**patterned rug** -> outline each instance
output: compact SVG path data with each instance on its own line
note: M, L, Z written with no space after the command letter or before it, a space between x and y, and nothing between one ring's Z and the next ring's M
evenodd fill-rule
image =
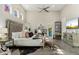
M44 49L41 47L25 47L13 48L10 49L13 56L14 55L62 55L63 53L63 51L62 50L58 48L59 47L55 45L55 48L53 49L49 49L51 48L45 47Z
M35 52L36 50L40 48L41 47L11 47L9 48L13 56L14 55L27 55L27 54Z
M38 51L36 50L40 48L35 48L31 47L33 48L27 48L19 49L20 51L20 55L26 55L30 53L32 53L36 51Z

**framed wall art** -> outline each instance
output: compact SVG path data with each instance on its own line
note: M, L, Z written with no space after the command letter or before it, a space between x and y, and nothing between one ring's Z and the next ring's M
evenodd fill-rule
M19 11L18 10L13 10L12 15L14 17L20 18L19 17Z
M4 10L5 12L9 12L10 10L10 8L8 4L4 4Z
M24 20L24 18L23 13L20 13L20 19Z
M12 6L9 4L4 4L3 6L3 10L4 12L8 12L8 13L12 14Z

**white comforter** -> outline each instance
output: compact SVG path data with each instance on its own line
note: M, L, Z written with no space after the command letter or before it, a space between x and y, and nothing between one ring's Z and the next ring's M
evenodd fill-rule
M26 38L14 38L14 45L19 46L43 46L42 39L38 39Z

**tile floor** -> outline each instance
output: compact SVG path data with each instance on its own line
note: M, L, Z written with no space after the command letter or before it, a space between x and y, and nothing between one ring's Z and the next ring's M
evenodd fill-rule
M56 40L56 44L62 51L63 49L63 53L66 55L79 55L79 48L75 47L73 47L69 45L62 40Z

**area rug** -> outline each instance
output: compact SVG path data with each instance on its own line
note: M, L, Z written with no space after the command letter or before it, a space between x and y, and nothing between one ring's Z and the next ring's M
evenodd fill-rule
M32 48L34 47L30 48L27 48L19 49L20 51L20 55L26 55L34 52L38 50L37 49L41 48L40 47Z

